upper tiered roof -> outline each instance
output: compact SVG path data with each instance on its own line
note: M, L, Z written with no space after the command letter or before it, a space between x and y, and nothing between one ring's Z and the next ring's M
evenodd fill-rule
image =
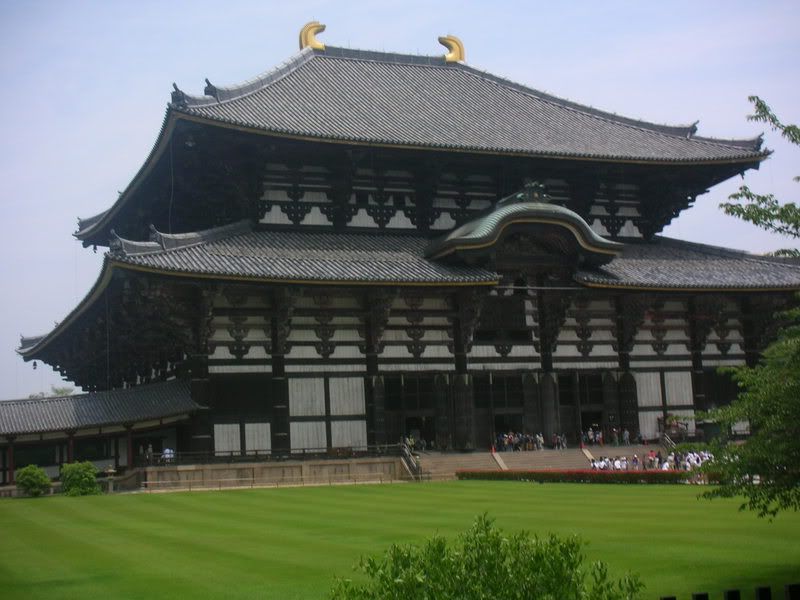
M753 166L769 154L761 148L761 139L727 140L696 137L696 125L668 126L624 117L556 97L474 68L448 56L424 56L348 49L313 43L274 69L238 86L222 87L206 81L204 96L192 96L175 87L162 130L144 165L108 211L79 221L78 238L96 244L118 213L168 147L176 122L186 121L268 135L319 142L558 159L651 164L739 164Z
M280 134L331 141L564 158L581 158L631 161L692 162L752 160L762 156L760 139L734 141L695 137L696 126L667 126L626 118L558 98L457 62L447 62L443 57L410 55L327 47L323 51L306 48L276 69L239 86L223 88L208 84L202 97L191 96L177 89L173 94L172 109L191 117Z

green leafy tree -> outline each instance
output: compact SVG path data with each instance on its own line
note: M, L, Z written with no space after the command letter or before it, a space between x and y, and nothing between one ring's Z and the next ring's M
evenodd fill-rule
M36 465L31 464L24 467L16 472L15 479L17 487L29 496L36 497L40 496L48 492L51 486L51 480L44 470Z
M740 390L738 397L731 405L711 412L708 416L720 424L723 432L730 431L736 423L749 422L751 434L744 444L720 441L715 449L716 461L705 466L721 484L703 495L707 497L744 497L741 508L755 511L761 516L775 516L780 510L800 510L800 309L795 308L779 315L786 323L775 342L768 346L757 366L729 369ZM755 224L767 230L800 239L800 208L794 203L781 204L772 194L756 194L743 185L738 192L730 197L733 202L721 205L725 212ZM748 119L766 123L793 144L800 145L800 128L782 123L762 99L754 95L750 99L754 106L754 113ZM797 249L786 249L776 253L787 256L800 256Z
M65 495L74 496L95 495L100 494L100 488L97 482L96 477L98 472L92 461L85 461L66 464L62 465L61 470L62 491Z
M723 431L730 431L736 423L747 421L752 433L744 444L722 441L715 450L716 460L705 467L719 480L719 486L705 493L705 497L744 497L741 507L755 511L761 516L774 516L781 510L800 510L800 310L796 308L783 313L790 324L783 328L777 340L766 349L759 364L753 368L741 367L730 370L741 391L731 405L711 412L710 417L721 425Z
M759 194L753 191L746 185L742 185L737 192L728 197L731 202L719 204L725 213L749 222L765 230L795 238L800 238L800 208L794 202L782 203L772 194ZM757 96L750 96L749 101L753 104L754 113L748 116L748 120L766 123L788 141L795 145L800 145L800 126L782 123L764 100ZM778 255L799 257L800 251L796 247L777 251ZM800 182L800 175L793 179Z
M367 583L357 583L349 579L338 579L332 593L333 600L405 600L409 599L472 600L495 598L506 600L580 600L589 598L599 600L629 600L637 598L643 586L636 576L626 576L619 580L612 580L604 563L595 563L588 569L584 567L580 541L574 537L562 539L552 535L543 539L525 533L507 534L495 527L492 519L485 515L477 518L471 528L462 534L452 544L437 534L421 546L393 545L380 558L363 558L357 568L368 576Z

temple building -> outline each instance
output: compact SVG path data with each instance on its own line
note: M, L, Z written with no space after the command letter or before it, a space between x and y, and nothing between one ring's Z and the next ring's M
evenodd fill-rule
M289 454L307 449L355 448L396 441L410 432L446 449L486 448L497 431L563 433L573 440L589 427L626 429L647 439L658 438L665 421L678 419L695 434L694 412L730 402L736 390L716 368L754 363L776 329L773 316L800 288L800 262L666 238L658 233L713 185L757 167L768 155L760 140L711 139L697 135L696 125L668 126L630 119L561 99L468 66L460 40L444 36L445 56L418 56L326 46L317 36L325 26L310 22L300 34L300 51L279 66L236 87L207 84L198 97L175 86L157 140L138 173L105 212L79 221L76 237L86 246L107 249L98 280L75 309L45 336L23 338L18 352L24 360L47 363L88 393L76 397L0 403L1 480L8 483L25 453L53 464L86 457L124 468L144 446L202 453Z

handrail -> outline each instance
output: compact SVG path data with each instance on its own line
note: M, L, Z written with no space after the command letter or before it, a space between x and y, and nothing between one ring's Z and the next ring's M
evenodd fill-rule
M665 447L669 449L674 449L676 446L676 444L665 431L662 435L661 444Z
M406 467L414 479L418 480L422 480L422 469L417 455L413 454L408 444L404 441L400 443L401 458Z

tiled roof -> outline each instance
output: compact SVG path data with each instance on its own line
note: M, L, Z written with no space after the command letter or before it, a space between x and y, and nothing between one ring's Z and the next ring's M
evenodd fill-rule
M191 399L188 382L179 379L118 390L54 398L0 401L0 435L13 435L73 430L138 422L189 413L201 408Z
M760 140L717 140L693 137L694 125L672 127L630 119L567 101L458 63L446 63L442 57L414 56L328 47L323 52L306 48L286 63L260 77L232 89L208 85L205 97L192 97L180 91L173 93L172 109L195 117L282 134L350 142L546 156L665 162L693 162L758 159L765 154L759 151Z
M579 283L588 285L625 288L718 289L800 289L800 261L795 259L761 256L733 250L656 236L652 242L626 244L621 254L608 264L595 269L577 271L575 278Z
M115 245L111 257L115 262L162 271L224 277L240 277L291 282L371 283L440 284L494 283L499 278L494 272L474 267L444 265L426 259L423 254L429 238L415 234L373 233L351 233L242 230L242 224L235 224L228 236L221 238L214 229L185 239L184 245L175 247L170 235L159 234L161 242L128 242L124 240Z

